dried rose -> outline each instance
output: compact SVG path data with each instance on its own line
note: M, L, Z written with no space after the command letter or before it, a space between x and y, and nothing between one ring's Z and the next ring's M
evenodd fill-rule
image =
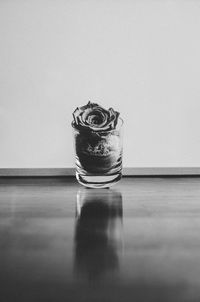
M87 130L97 132L107 131L115 129L118 122L119 112L113 110L113 108L110 108L107 110L102 107L96 103L92 103L89 101L87 105L81 107L77 107L76 109L73 113L73 117L74 119L72 123L73 127L74 127L80 130Z

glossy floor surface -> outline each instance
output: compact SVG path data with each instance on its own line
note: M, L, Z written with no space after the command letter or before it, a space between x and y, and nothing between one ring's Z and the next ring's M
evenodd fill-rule
M18 301L23 302L65 302L78 301L87 302L124 301L159 302L200 301L200 178L123 178L115 187L108 189L86 189L77 184L74 178L47 178L11 179L0 179L0 296L2 302Z

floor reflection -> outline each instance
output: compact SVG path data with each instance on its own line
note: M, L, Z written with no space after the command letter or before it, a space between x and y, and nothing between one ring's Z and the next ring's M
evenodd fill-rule
M105 277L106 274L115 272L119 266L119 252L122 246L122 196L120 192L108 189L85 189L80 190L77 194L76 213L75 240L75 269L76 273L81 273L90 280L96 280Z

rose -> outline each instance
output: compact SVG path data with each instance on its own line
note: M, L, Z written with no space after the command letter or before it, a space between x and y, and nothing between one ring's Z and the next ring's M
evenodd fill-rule
M96 103L91 103L89 100L88 104L85 105L81 107L77 107L73 113L73 117L74 119L72 123L72 125L76 128L80 130L85 130L98 132L103 131L108 131L112 130L116 128L118 122L119 112L113 110L113 108L109 108L108 110L105 109L101 106Z

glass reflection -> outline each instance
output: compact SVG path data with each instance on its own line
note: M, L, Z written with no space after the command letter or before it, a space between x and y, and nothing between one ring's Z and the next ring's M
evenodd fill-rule
M118 269L119 263L119 256L122 246L122 196L120 192L109 189L90 189L84 188L77 193L76 214L75 239L75 271L83 274L90 280L94 280L103 277L107 273L112 273Z

